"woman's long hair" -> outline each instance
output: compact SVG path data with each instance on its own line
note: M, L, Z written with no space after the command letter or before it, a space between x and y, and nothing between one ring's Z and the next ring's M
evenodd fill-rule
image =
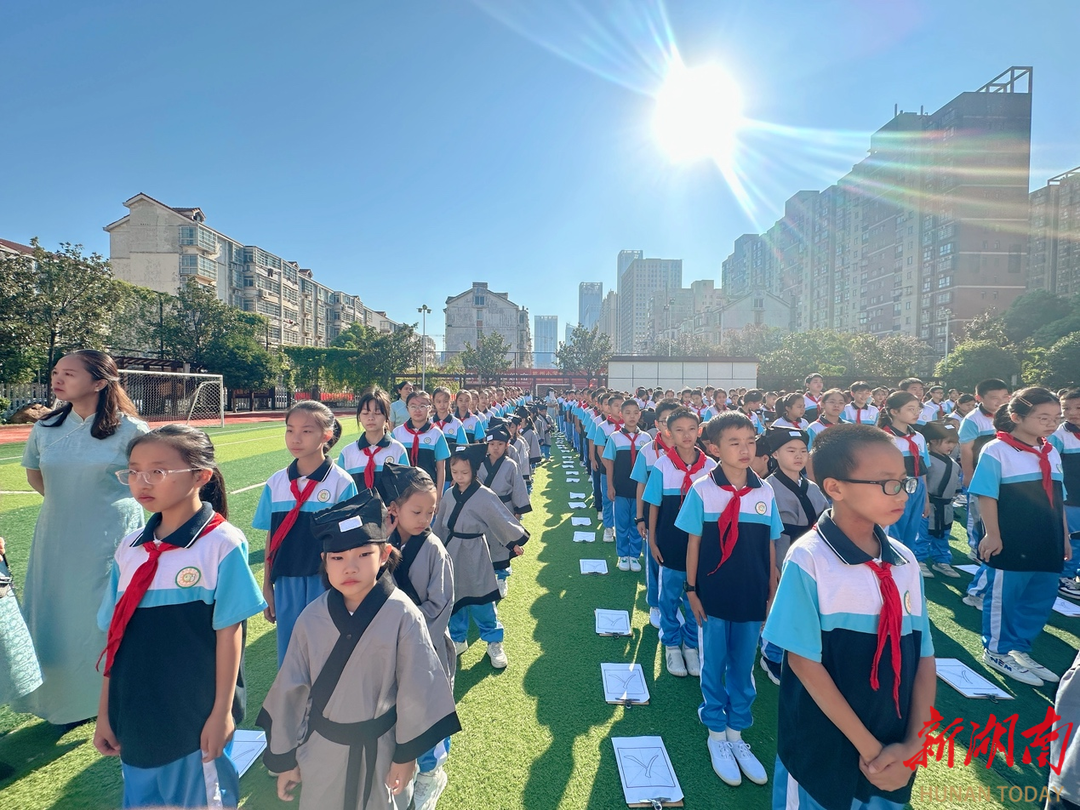
M86 369L95 380L104 380L106 384L99 393L96 411L90 434L97 439L105 439L114 434L119 426L122 415L137 416L137 410L121 384L118 368L112 357L104 352L90 349L81 349L64 356L78 357ZM68 402L48 414L40 420L44 428L50 428L62 425L72 410L72 403Z

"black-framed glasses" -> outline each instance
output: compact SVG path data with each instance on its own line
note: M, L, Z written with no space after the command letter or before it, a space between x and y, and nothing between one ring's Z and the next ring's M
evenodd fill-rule
M910 477L906 477L902 479L868 480L858 479L836 479L843 482L859 484L876 485L880 486L884 494L890 496L896 495L903 491L910 495L915 493L919 483L918 478Z

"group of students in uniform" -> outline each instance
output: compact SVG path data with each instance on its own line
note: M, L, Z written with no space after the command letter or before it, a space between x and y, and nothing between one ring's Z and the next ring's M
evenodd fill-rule
M767 782L766 771L741 736L752 724L755 661L780 688L780 724L773 807L900 807L909 799L913 772L902 764L922 747L917 733L928 717L935 686L933 651L922 583L927 576L958 577L948 548L954 508L968 506L969 541L980 569L963 601L982 608L983 664L1021 683L1040 685L1060 677L1030 657L1031 643L1047 622L1056 595L1080 596L1080 391L1028 387L1012 394L1001 380L983 380L971 396L907 378L893 391L860 382L826 391L820 374L811 374L803 392L773 394L755 390L707 389L567 392L557 398L559 426L592 474L594 502L623 572L645 571L647 599L669 675L701 677L702 700L697 715L709 731L708 749L714 770L729 785Z

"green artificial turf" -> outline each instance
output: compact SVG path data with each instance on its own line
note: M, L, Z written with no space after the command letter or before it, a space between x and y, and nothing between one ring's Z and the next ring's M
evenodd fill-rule
M461 657L455 686L463 732L455 736L447 768L450 781L439 807L544 810L548 808L616 808L624 806L610 736L662 735L686 796L687 808L768 808L772 785L728 788L712 773L705 744L706 732L695 716L701 693L696 678L675 679L664 672L657 633L649 624L642 576L617 571L613 545L602 543L594 511L576 510L591 517L598 537L595 544L573 544L568 491L590 491L587 477L570 486L555 461L537 470L532 511L524 520L533 537L515 562L508 597L498 605L510 667L500 672L491 667L473 628L470 649ZM937 655L961 658L1018 698L1001 704L965 699L939 680L937 708L948 719L965 718L964 730L958 735L954 768L935 762L917 778L914 807L1029 807L1029 802L1008 800L1009 786L1042 788L1047 772L1021 762L1024 741L1019 732L1043 719L1054 694L1051 688L1032 689L997 677L978 664L980 613L960 602L968 576L958 580L930 579L926 587ZM99 758L91 745L91 724L63 735L33 717L0 712L0 784L0 803L21 810L95 810L119 806L121 787L118 762ZM242 527L250 526L262 480L288 463L280 426L247 426L212 430L229 490L245 490L230 497L231 521ZM273 629L260 616L250 620L246 656L249 727L275 674L276 653ZM973 722L984 723L991 711L1000 719L1017 713L1015 764L1009 769L999 755L988 770L984 759L965 768L963 761ZM27 494L0 496L0 534L6 537L15 575L22 576L40 498ZM600 662L640 662L646 672L652 699L648 706L625 708L604 703L600 678ZM754 706L755 725L743 735L771 774L775 754L777 688L757 669L758 698ZM1031 654L1052 669L1062 673L1072 661L1080 622L1054 614ZM276 799L273 781L258 764L242 779L242 806L260 810L290 807ZM606 639L593 633L593 609L600 607L632 610L633 636ZM19 462L22 445L1 445L0 490L28 490ZM581 576L578 559L606 557L610 571L607 577ZM264 533L250 531L252 570L261 578ZM953 540L956 562L965 562L966 540L958 527ZM342 441L356 437L353 428Z

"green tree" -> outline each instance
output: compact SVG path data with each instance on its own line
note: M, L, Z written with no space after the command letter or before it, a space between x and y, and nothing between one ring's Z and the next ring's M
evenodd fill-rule
M350 350L350 355L332 355L331 367L336 376L356 390L373 383L389 388L396 377L419 364L421 356L421 336L416 333L414 325L405 325L389 333L381 333L360 323L353 323L332 342L331 347Z
M96 252L84 257L81 246L62 242L57 252L45 251L35 237L32 241L35 278L33 294L23 301L25 316L33 331L35 342L42 354L46 369L50 369L63 350L80 348L104 348L110 320L121 297L120 289L114 280L108 262Z
M175 305L176 296L116 280L120 296L111 317L108 330L107 345L112 354L121 356L130 355L144 355L164 358L163 330L166 311L171 311Z
M1072 306L1068 300L1044 290L1035 290L1018 297L1001 316L1004 332L1013 344L1018 344L1033 336L1039 328L1072 314Z
M1080 385L1080 332L1076 332L1063 338L1053 345L1046 353L1045 360L1047 377L1044 382L1055 388L1072 387Z
M849 380L866 379L898 381L908 376L923 376L929 374L933 366L932 349L924 342L910 335L893 334L880 336L865 333L849 334L849 362L843 377Z
M11 383L27 381L41 365L41 355L35 344L33 327L27 318L26 302L34 296L35 276L33 257L10 253L0 253L0 382Z
M1004 329L1001 315L988 311L976 316L966 323L963 335L960 342L971 341L988 341L1003 348L1010 346L1011 342Z
M805 332L790 333L784 336L779 348L761 357L759 364L759 382L769 387L793 389L800 387L807 373L816 372L828 376L844 376L850 364L850 335L832 330L819 329Z
M780 348L788 331L782 328L759 324L748 324L740 330L729 330L724 333L722 345L725 355L733 357L755 357L759 359L767 354Z
M501 333L493 332L479 337L474 348L471 343L466 343L465 348L460 354L462 365L466 371L474 372L479 376L481 384L494 381L500 373L508 369L511 364L506 354L511 350L511 346L506 340Z
M308 391L312 398L317 399L324 383L329 354L338 350L317 347L297 346L285 346L283 350L295 386L299 389Z
M565 373L584 376L588 379L592 379L605 370L612 353L610 336L602 332L595 326L590 330L579 324L573 330L568 341L561 344L556 351L556 362L559 369Z
M1019 375L1021 369L1019 361L1014 353L997 345L990 341L964 341L957 345L948 357L938 363L934 374L947 382L950 387L955 387L963 391L973 392L978 381L989 378L1000 378L1011 384L1015 376Z

